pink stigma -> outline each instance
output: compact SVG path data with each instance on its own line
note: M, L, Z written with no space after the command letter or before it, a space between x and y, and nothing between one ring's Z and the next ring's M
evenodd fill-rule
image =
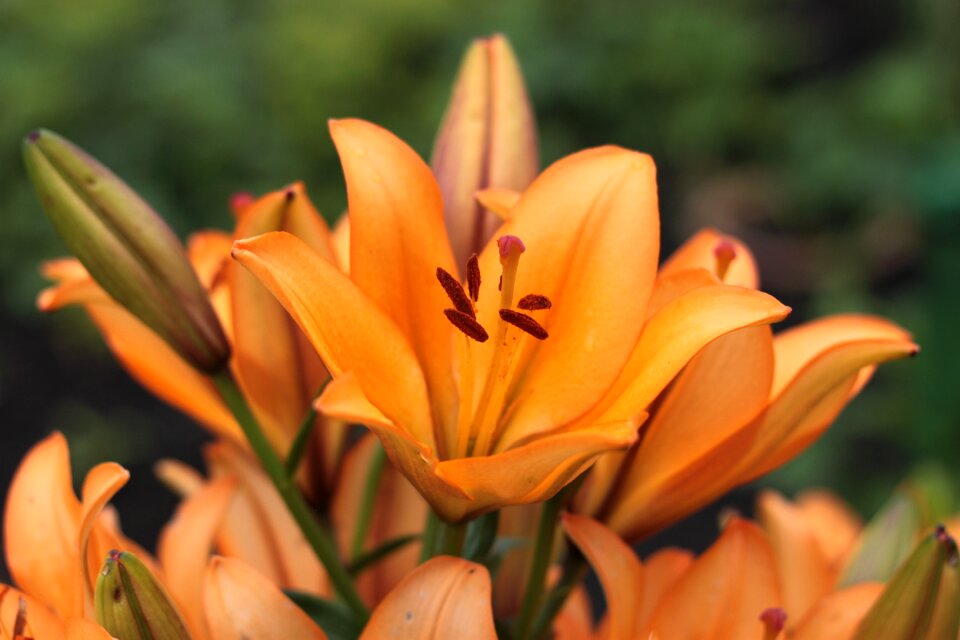
M503 235L498 240L498 246L501 259L506 259L514 255L522 254L525 250L525 246L521 239L515 236L509 235Z
M787 618L787 614L783 609L776 607L772 607L764 610L758 618L764 623L768 630L778 633L784 628Z

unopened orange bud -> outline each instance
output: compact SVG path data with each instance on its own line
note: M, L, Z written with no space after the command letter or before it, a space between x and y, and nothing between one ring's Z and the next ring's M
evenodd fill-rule
M202 371L217 372L224 366L229 356L228 344L207 295L189 263L182 244L158 214L127 185L103 165L67 140L49 131L40 130L32 133L25 139L23 148L25 164L43 206L57 231L71 251L106 292L159 335L190 363Z
M527 187L538 171L538 158L536 125L520 68L510 44L503 35L475 40L464 56L445 115L434 146L431 165L443 195L447 227L457 264L464 264L471 254L478 253L500 225L502 219L476 202L475 193L490 188L521 190Z

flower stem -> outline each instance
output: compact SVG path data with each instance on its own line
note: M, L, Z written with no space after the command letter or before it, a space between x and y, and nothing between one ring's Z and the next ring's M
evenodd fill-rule
M362 553L372 517L378 488L386 457L385 450L376 442L368 470L362 499L350 550L351 561L355 561Z
M284 464L271 446L251 412L232 375L226 369L211 376L221 395L240 425L250 445L314 552L325 568L333 588L360 621L365 621L369 615L355 588L348 572L340 560L333 540L320 525L297 487L288 475Z
M569 494L566 488L543 504L535 540L535 544L522 607L516 624L514 637L518 640L526 640L531 637L529 633L534 616L540 603L551 558L559 513Z
M438 539L442 533L440 520L431 508L428 512L423 534L420 558L419 562L421 564L432 558L435 554Z
M549 592L535 619L530 637L534 640L539 640L546 636L552 622L563 606L572 591L581 581L586 573L587 565L585 558L577 549L571 546L564 562L563 572L560 580Z

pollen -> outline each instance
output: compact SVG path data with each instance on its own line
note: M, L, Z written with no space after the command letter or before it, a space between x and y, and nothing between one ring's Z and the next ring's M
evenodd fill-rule
M488 333L476 320L473 316L456 309L445 309L444 313L447 318L453 325L467 336L478 342L485 342L489 337Z
M456 310L474 319L476 315L470 299L467 295L459 281L453 276L442 268L438 267L436 271L436 277Z
M526 314L510 309L499 309L499 315L503 321L516 327L528 334L539 340L545 340L549 335L546 329L541 325L532 317Z
M474 253L468 260L467 265L467 280L469 295L470 299L476 302L478 301L481 282L481 276L477 254Z
M527 294L520 299L517 305L519 309L530 311L548 309L552 307L552 302L546 296L538 294Z

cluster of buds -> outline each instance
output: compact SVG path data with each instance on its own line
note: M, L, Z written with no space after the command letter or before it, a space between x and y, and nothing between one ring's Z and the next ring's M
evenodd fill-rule
M906 331L880 318L850 314L821 319L774 335L771 327L791 310L762 291L751 251L738 240L710 229L698 233L661 264L656 169L649 155L611 146L580 151L539 173L534 122L519 66L506 39L497 36L474 43L466 54L429 165L396 136L366 121L342 120L329 123L347 181L348 215L331 231L298 182L263 196L234 196L235 230L198 232L184 248L158 215L113 173L71 143L46 130L28 135L24 157L43 206L76 259L54 260L44 270L58 282L40 296L41 309L83 304L123 366L148 389L208 427L218 440L205 449L207 475L174 460L161 461L157 473L184 501L161 536L156 559L124 536L107 504L129 475L109 462L90 470L78 501L72 489L66 441L55 433L28 453L8 494L4 528L8 562L17 586L2 592L18 609L10 627L0 606L0 637L47 639L280 638L661 638L955 638L960 615L954 542L942 527L899 552L879 584L863 588L860 571L876 570L867 551L853 553L842 573L801 539L798 519L773 497L760 501L761 525L734 517L703 556L664 550L641 563L629 546L793 458L817 439L881 364L918 351ZM606 619L596 627L580 582L589 563L596 570L607 599Z

